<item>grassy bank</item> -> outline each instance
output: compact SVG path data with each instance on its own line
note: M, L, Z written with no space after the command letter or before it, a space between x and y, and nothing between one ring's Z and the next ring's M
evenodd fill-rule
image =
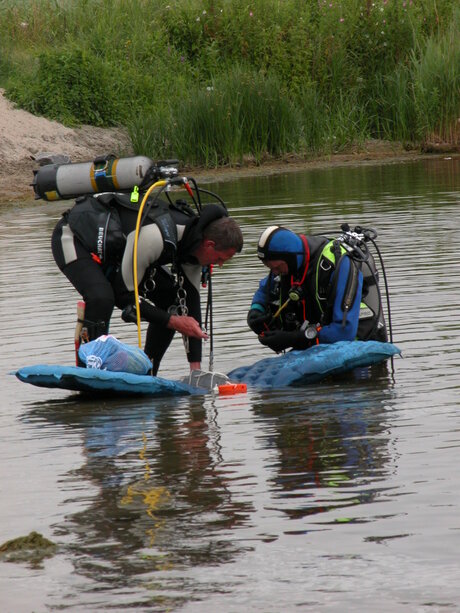
M320 0L312 3L301 0L179 0L167 2L162 0L60 0L6 1L0 4L0 85L6 88L7 95L24 109L70 125L127 126L136 152L155 158L176 156L186 164L218 165L238 162L247 157L256 161L291 153L306 156L342 151L371 137L398 140L414 147L430 139L459 143L460 89L460 11L453 0Z

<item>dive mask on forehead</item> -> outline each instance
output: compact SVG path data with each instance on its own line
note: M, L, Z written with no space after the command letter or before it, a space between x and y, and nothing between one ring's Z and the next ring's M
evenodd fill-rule
M263 261L272 261L281 260L287 263L291 274L299 269L302 264L304 258L305 252L301 237L292 231L281 226L269 226L261 235L258 242L257 255Z
M280 226L270 226L262 233L259 239L257 250L257 254L260 260L267 260L269 259L268 255L269 253L268 246L270 241L270 237L274 234L273 233L280 229Z

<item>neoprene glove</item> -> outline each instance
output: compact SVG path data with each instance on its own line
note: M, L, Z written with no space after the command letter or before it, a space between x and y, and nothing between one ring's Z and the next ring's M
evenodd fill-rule
M121 314L121 317L124 322L129 323L137 323L137 317L136 310L134 305L128 305L128 306L124 308Z
M281 331L268 331L258 336L260 342L274 351L279 352L289 348L291 348L299 350L308 348L310 345L310 341L305 336L303 331L299 330L288 332L280 330Z
M266 314L256 309L252 309L248 312L247 321L248 325L255 333L259 335L265 330L268 330L266 325L271 319L271 313Z

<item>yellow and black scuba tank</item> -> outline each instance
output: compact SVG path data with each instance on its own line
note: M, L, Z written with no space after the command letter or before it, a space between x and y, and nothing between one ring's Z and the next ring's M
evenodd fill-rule
M156 162L145 156L139 156L119 158L112 154L103 154L90 162L76 163L53 163L53 155L48 158L50 162L35 170L32 186L35 193L35 198L50 201L76 198L80 196L106 192L131 192L136 186L146 188L160 178L175 177L178 173L178 160L167 160Z

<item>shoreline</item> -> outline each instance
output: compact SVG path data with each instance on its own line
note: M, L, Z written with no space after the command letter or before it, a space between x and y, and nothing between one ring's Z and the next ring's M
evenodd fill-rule
M445 152L425 153L418 151L400 151L396 146L393 150L379 151L365 150L357 152L336 154L304 160L292 157L284 159L267 161L257 165L249 163L239 165L215 168L205 168L185 166L180 168L180 173L193 178L203 183L212 183L235 180L241 178L259 177L333 168L405 163L415 161L434 159L441 159L447 157L460 157L457 151ZM6 164L0 170L0 206L13 203L24 203L35 200L32 184L33 176L33 170L38 167L33 159L25 159L14 163ZM85 158L71 160L75 162L89 161L96 156L89 155ZM121 158L129 155L120 155Z
M333 154L329 156L320 156L306 160L281 160L262 163L260 166L246 165L213 169L190 169L190 175L205 182L226 181L246 177L268 176L273 175L341 167L350 167L404 163L415 161L449 157L460 157L457 152L445 153L423 153L416 150L402 153L392 152L385 154L368 151L364 152Z
M92 161L96 156L106 153L112 153L119 157L127 157L135 155L127 131L122 128L100 128L85 126L73 129L51 120L31 114L14 106L4 95L4 91L0 87L0 132L3 136L0 145L0 205L33 201L34 195L32 186L33 172L38 166L35 158L42 154L65 154L75 163ZM404 163L417 160L460 156L460 147L437 143L430 144L418 149L407 150L399 143L376 140L369 140L342 153L306 158L289 154L280 159L266 159L259 165L249 158L241 164L216 168L193 167L185 165L180 168L180 173L194 178L205 183L227 181L245 177L254 177L346 166Z

